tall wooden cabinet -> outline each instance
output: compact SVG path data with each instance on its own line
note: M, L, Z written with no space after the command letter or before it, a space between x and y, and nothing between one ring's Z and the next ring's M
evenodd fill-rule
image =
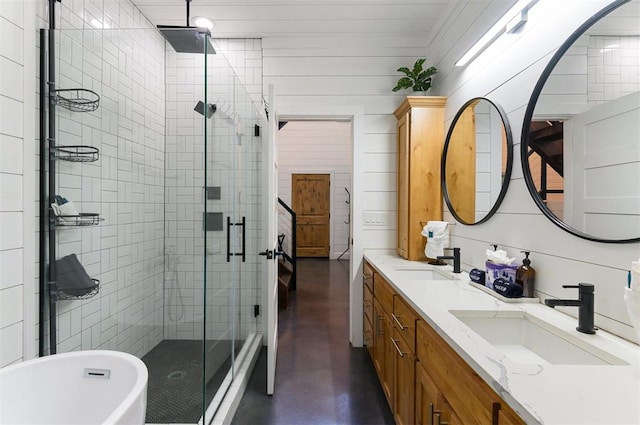
M421 230L428 220L441 220L442 216L441 168L440 164L445 135L444 120L444 110L447 97L433 96L408 96L394 113L397 120L397 191L398 195L397 254L409 260L427 260L424 254L425 238L421 236Z

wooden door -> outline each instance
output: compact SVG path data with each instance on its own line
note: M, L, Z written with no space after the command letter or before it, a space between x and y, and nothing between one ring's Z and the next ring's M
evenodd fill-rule
M396 425L407 425L415 423L414 411L415 401L415 355L404 340L400 335L400 330L394 326L393 331L392 343L396 351L394 354L394 378L393 407L394 417Z
M301 257L329 257L330 215L330 174L292 174L292 204L297 216L297 237L296 256Z
M392 342L393 334L393 324L390 315L382 309L382 317L381 322L383 329L383 345L382 374L382 380L381 382L383 390L390 406L394 406L393 402L394 378L395 347Z
M438 393L438 390L433 381L427 373L423 364L418 362L415 370L416 374L415 391L415 423L418 425L433 425L433 416L436 405Z

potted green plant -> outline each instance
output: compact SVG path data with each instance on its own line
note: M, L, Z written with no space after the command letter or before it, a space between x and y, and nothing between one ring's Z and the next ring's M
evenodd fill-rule
M407 89L412 88L414 92L422 92L426 94L426 91L430 89L433 75L437 74L437 69L434 67L430 67L426 69L422 68L427 58L420 58L416 60L412 70L406 67L401 67L396 71L401 72L406 75L399 79L396 86L391 91L396 92L402 89Z

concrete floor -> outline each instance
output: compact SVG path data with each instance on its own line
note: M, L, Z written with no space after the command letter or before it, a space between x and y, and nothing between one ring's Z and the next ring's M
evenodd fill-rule
M349 322L348 261L304 259L298 261L298 276L297 291L289 294L289 309L280 311L279 322L279 342L275 394L271 396L266 396L266 351L263 349L232 424L237 425L305 425L344 424L371 425L394 424L393 419L375 372L373 365L364 348L352 348L349 342Z

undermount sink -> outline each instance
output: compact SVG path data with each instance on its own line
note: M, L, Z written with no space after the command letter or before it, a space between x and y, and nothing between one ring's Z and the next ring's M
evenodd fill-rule
M430 269L410 268L396 268L394 274L401 279L433 280L452 280L451 276L445 273Z
M597 347L590 344L566 331L523 311L492 311L450 310L449 312L513 362L520 364L584 365L624 365L629 364Z

